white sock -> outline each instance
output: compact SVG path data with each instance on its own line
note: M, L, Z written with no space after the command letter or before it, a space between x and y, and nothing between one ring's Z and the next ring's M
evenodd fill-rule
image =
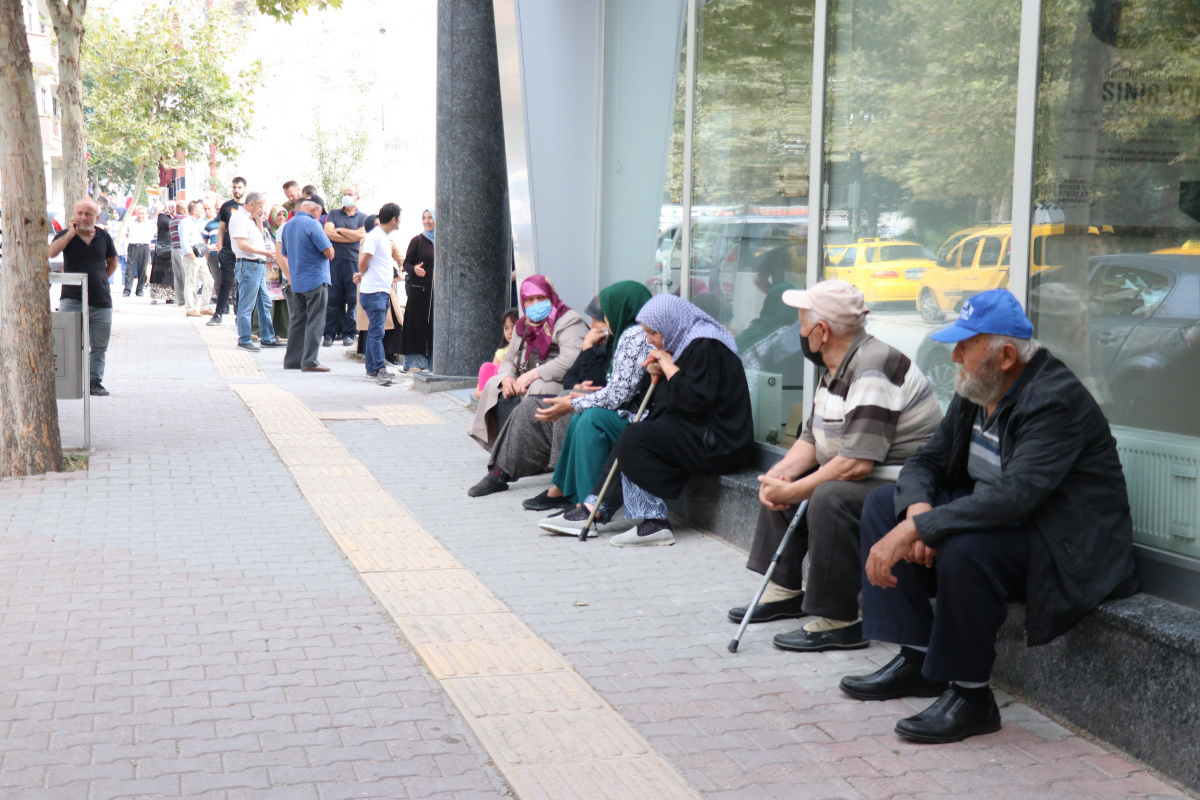
M759 603L765 603L778 602L792 599L802 594L802 590L793 590L787 589L773 582L770 582Z
M958 681L957 680L952 682L959 687L969 689L973 689L987 687L991 681L977 682Z
M803 630L810 632L820 632L836 630L851 626L859 622L859 620L847 621L835 620L821 617L803 626Z

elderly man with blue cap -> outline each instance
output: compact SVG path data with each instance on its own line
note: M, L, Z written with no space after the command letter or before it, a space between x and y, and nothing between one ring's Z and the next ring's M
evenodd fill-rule
M1042 645L1065 633L1104 600L1133 594L1137 589L1132 552L1132 528L1125 482L1110 427L1096 402L1073 373L1032 338L1032 327L1016 298L1005 289L982 292L966 301L956 322L930 335L934 340L954 345L952 360L960 366L955 395L937 432L904 466L896 485L877 488L867 497L861 520L864 637L901 645L899 656L871 675L843 677L842 691L864 701L910 696L939 697L927 710L898 722L895 732L911 742L943 743L997 731L1002 721L989 685L995 654L995 642L1009 602L1024 602L1027 644Z

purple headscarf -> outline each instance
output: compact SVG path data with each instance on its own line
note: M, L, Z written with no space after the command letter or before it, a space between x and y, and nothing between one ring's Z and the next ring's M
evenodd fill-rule
M731 334L713 318L696 306L674 295L660 294L650 299L637 314L637 321L663 335L663 349L670 353L674 359L678 359L689 344L697 338L711 338L720 342L737 355L737 346Z
M526 359L527 363L534 350L538 353L540 360L544 361L547 357L551 346L554 327L558 318L570 310L561 300L548 279L540 275L535 275L528 278L521 284L520 293L522 313L514 329L514 340L523 339L527 340ZM552 305L549 316L540 323L532 323L523 311L525 297L543 295L547 297Z

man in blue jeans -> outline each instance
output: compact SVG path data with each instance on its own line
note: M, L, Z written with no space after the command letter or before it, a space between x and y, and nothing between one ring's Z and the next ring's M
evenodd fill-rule
M257 353L261 348L252 342L251 317L257 306L261 345L265 347L284 347L283 343L276 340L271 317L272 301L264 283L265 261L274 254L266 249L260 224L264 203L261 193L251 192L246 195L245 205L231 213L228 233L236 259L235 272L238 288L237 317L238 347Z
M49 255L52 259L62 253L65 273L87 273L88 290L90 354L90 394L96 396L109 396L109 392L102 384L107 350L110 338L112 318L112 303L109 280L117 270L117 252L111 236L96 225L100 207L91 199L84 199L76 203L73 216L65 230L57 234L49 246ZM62 286L59 311L82 313L82 286Z
M385 386L392 382L394 376L387 370L383 342L386 316L392 285L398 279L392 241L389 235L399 226L400 208L395 202L382 205L375 226L362 241L358 263L358 270L353 279L359 286L358 302L368 317L369 324L365 346L366 376Z

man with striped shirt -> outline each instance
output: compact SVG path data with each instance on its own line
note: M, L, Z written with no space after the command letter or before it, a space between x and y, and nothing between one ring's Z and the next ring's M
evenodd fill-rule
M752 622L811 615L815 617L801 629L774 637L775 647L804 652L865 648L870 643L863 638L858 599L860 588L859 519L867 494L895 477L900 465L930 437L941 421L941 412L931 385L907 356L864 331L867 309L862 292L845 281L829 280L817 284L807 291L785 291L783 301L799 310L801 345L806 357L823 370L808 423L787 455L759 480L762 506L748 564L750 570L764 574L800 502L808 498L809 505L787 549L782 554L771 583L751 617ZM746 608L733 608L729 613L730 621L741 622ZM803 578L802 562L807 552L811 562L806 586Z

